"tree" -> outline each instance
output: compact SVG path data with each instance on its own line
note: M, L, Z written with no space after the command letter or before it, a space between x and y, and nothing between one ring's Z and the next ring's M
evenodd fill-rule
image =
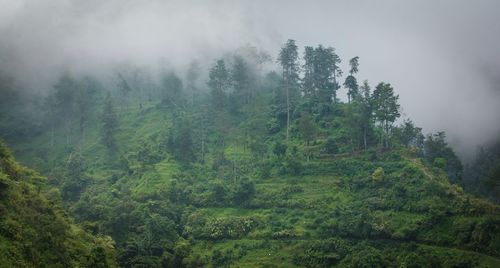
M234 89L234 93L236 101L240 104L247 104L250 102L252 81L251 72L250 68L247 62L240 56L235 56L231 75L231 80L233 84Z
M282 67L282 76L284 87L285 94L286 98L286 112L287 116L286 135L286 140L288 143L289 137L290 123L291 103L291 99L295 94L295 90L297 85L298 79L298 71L299 67L298 62L298 56L297 47L295 43L295 40L289 39L282 48L279 54L278 61Z
M324 148L325 153L330 154L336 154L338 151L338 147L336 142L333 138L329 137L325 143L324 146L323 150Z
M361 126L363 134L363 146L366 151L368 144L368 137L372 129L372 118L373 114L372 101L371 90L367 80L365 80L360 88L361 90L360 98L361 112Z
M363 107L361 103L355 102L346 106L346 124L348 132L348 138L351 144L351 148L353 151L358 148L358 147L364 140L363 126L364 122L363 113Z
M500 163L497 163L497 164L492 170L485 178L481 178L480 185L483 189L483 191L484 191L497 200L497 201L500 200Z
M208 83L207 83L211 90L212 102L214 109L219 110L225 108L227 105L226 101L227 97L227 91L229 90L231 83L230 74L225 65L224 60L220 59L215 64L209 71L209 79Z
M186 76L186 89L187 91L190 95L190 100L192 106L195 102L195 98L198 93L197 82L200 76L201 72L200 64L198 60L194 60L190 63Z
M102 133L103 131L102 141L109 151L113 152L116 151L117 147L115 136L115 134L118 128L118 123L117 116L115 112L113 101L109 92L108 91L104 104L104 108L102 114Z
M106 268L110 267L107 261L105 249L101 246L97 246L92 249L90 257L88 263L88 267L102 268Z
M242 178L235 183L232 193L232 197L234 204L239 205L245 204L248 201L252 198L255 192L255 186L253 182L245 178Z
M69 74L63 74L59 79L56 85L54 85L55 92L54 95L54 102L56 109L56 114L61 118L66 130L66 139L68 145L71 141L72 118L73 119L76 113L76 108L75 108L77 83Z
M183 84L181 79L172 71L171 71L163 75L162 82L162 98L161 102L163 106L179 108L180 104L182 104L183 97L182 94Z
M192 162L194 162L195 158L194 147L193 145L191 125L190 119L182 118L178 120L174 123L173 131L174 129L173 146L175 148L172 148L176 157L182 164L186 165Z
M87 179L84 173L85 169L85 160L80 153L75 151L70 154L66 163L65 178L62 182L61 189L62 187L62 195L65 200L77 200L79 195L83 189L86 185Z
M273 148L273 153L280 158L282 158L286 153L287 149L287 145L283 144L280 142L279 142L275 144Z
M480 146L473 161L466 166L462 182L464 183L468 190L473 190L494 199L495 201L500 202L500 140L495 140L497 141Z
M126 107L124 108L128 108L128 97L131 92L132 92L132 88L131 87L125 78L121 73L119 73L117 74L118 78L118 87L122 101L122 104Z
M451 181L457 181L461 179L463 171L463 167L460 160L455 153L451 147L449 147L446 141L446 136L445 132L441 131L434 134L428 134L424 142L424 156L428 164L432 164L441 162L441 164L447 172L448 176Z
M423 144L423 138L422 129L418 127L415 126L413 122L409 119L406 119L401 126L395 129L394 137L395 135L396 140L404 146L408 147L409 146L414 146L420 148L422 148Z
M317 130L316 124L315 126L312 116L307 112L303 112L299 120L299 130L303 138L306 142L306 145L309 145L310 140L311 140L315 137Z
M353 76L358 72L359 62L358 64L359 57L354 57L349 61L350 69L349 74L346 78L346 79L344 83L344 87L348 89L347 95L348 97L348 103L350 103L352 98L352 100L355 100L358 96L358 84L356 78Z
M341 76L342 72L338 65L341 61L339 57L335 52L335 49L331 47L326 48L321 45L314 49L314 76L314 86L317 90L318 99L320 103L329 105L333 102L337 102L336 93L339 87L337 82L337 78Z
M194 151L199 151L199 161L204 164L207 145L207 141L209 137L211 124L209 122L213 119L210 112L209 104L204 103L199 106L197 106L192 118L193 126L192 132L193 134L193 142L194 148L198 148Z
M399 118L400 114L399 110L400 106L398 102L399 96L394 94L394 90L390 84L381 82L377 86L373 93L372 100L374 110L374 114L376 119L379 123L382 131L381 140L382 145L387 148L389 147L388 140L392 126L396 119Z
M82 143L86 142L85 141L85 128L89 120L91 113L96 102L97 93L101 91L102 87L99 82L89 77L86 77L78 83L75 99L76 99L76 113L79 118L79 126Z
M53 94L46 97L43 104L45 112L46 120L47 120L49 125L50 125L50 145L51 149L54 145L55 133L55 128L57 124L57 119L56 121L57 116L56 101L54 96Z
M303 58L304 60L304 64L302 67L303 73L304 71L304 76L302 80L302 90L304 98L310 100L315 97L314 72L314 48L310 46L306 46L304 50L304 54Z

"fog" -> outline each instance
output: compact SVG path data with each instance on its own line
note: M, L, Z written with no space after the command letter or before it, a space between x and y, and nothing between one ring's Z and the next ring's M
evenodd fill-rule
M50 87L62 71L99 75L125 63L157 67L162 65L183 70L193 58L209 64L215 58L248 44L265 50L275 57L283 41L289 38L295 39L300 46L321 44L335 47L345 64L351 57L360 56L359 80L368 79L372 86L381 81L390 82L399 94L404 115L410 118L426 132L445 130L451 144L464 159L468 158L478 145L498 137L500 133L500 20L497 13L500 8L500 2L492 0L472 1L286 1L126 1L120 0L102 1L94 0L88 1L56 0L50 1L0 0L0 71L15 77L25 90L42 90Z

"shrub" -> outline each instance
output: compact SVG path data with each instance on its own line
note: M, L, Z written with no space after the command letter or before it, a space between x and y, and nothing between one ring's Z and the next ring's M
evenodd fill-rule
M446 167L446 160L445 158L437 157L439 158L435 158L433 162L433 166L438 168L443 169Z
M377 167L379 168L376 168L372 175L372 180L374 183L378 183L382 181L384 178L385 173L383 168L381 167Z
M275 144L273 149L273 153L279 157L281 157L285 155L287 150L287 146L284 144L278 142L278 143Z
M329 154L336 154L338 152L338 148L337 144L334 139L330 137L331 138L328 138L324 145L324 151Z

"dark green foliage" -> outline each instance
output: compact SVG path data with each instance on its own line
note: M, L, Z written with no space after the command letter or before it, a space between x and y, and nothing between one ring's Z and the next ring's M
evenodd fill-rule
M67 215L60 208L62 204L56 199L49 199L38 190L44 179L33 171L18 165L4 146L0 141L0 182L3 186L0 191L0 262L3 267L71 267L76 266L95 267L92 261L98 258L100 263L108 263L110 268L116 266L113 259L113 249L106 241L109 237L100 239L85 232L71 222ZM98 248L99 252L90 252L90 248ZM91 256L87 263L87 256Z
M359 68L359 62L358 64L359 57L353 57L349 62L350 67L349 74L346 78L344 85L348 90L347 94L349 104L352 100L350 99L355 100L359 99L359 87L357 81L357 79L353 76L359 71L358 66Z
M317 99L320 104L329 104L336 101L336 92L339 86L336 80L342 73L338 65L341 61L337 54L335 52L334 48L330 47L326 48L320 45L312 51L313 56L307 55L306 60L312 60L312 63L306 62L306 65L312 65L312 74L313 86L317 91Z
M178 77L176 73L171 71L163 75L162 80L162 84L161 105L172 109L174 108L178 108L182 105L184 100L183 97L183 85L182 80Z
M0 132L2 137L7 141L12 141L24 138L26 139L32 137L40 133L40 124L46 124L44 117L44 105L40 101L41 96L35 96L31 94L27 94L25 90L20 90L21 88L13 78L1 72L0 73ZM49 106L53 113L55 113L55 107L53 103ZM50 123L59 123L51 121Z
M274 145L273 152L276 156L281 157L282 157L286 154L287 148L288 147L284 144L278 142Z
M426 138L424 142L424 153L426 161L431 164L445 169L449 176L450 180L455 182L461 180L462 175L463 171L463 167L460 161L452 149L448 145L445 140L446 136L444 132L439 132L435 134L429 134Z
M88 267L102 268L106 268L110 267L107 262L105 250L100 246L99 246L92 249L89 261L88 262Z
M229 71L226 68L225 62L222 60L218 60L213 67L209 70L209 79L208 83L207 83L211 90L212 105L215 110L223 109L223 108L227 107L227 91L229 90L231 83L231 79Z
M359 102L360 116L360 123L359 127L360 127L363 134L363 138L362 143L365 150L367 149L368 145L370 145L370 137L374 137L372 125L373 119L373 105L372 101L371 90L367 80L365 80L360 88L360 98Z
M85 171L85 159L78 152L74 152L70 154L67 163L65 173L64 172L65 178L61 184L62 195L64 199L68 199L77 200L81 192L85 187L88 181L88 179L84 173Z
M495 143L480 147L473 161L465 167L463 182L465 186L472 191L486 195L496 201L497 203L500 202L500 142L496 141Z
M97 98L101 93L103 91L102 86L98 81L90 77L86 77L81 80L79 85L76 91L76 113L78 117L79 130L83 143L85 139L85 131L93 115L92 111L96 106Z
M498 190L500 187L500 164L497 164L489 173L487 177L482 181L482 184L484 188L488 189L489 192L493 193L494 197L498 199Z
M380 127L383 132L381 136L381 142L384 147L388 147L389 136L394 122L400 115L400 106L398 102L399 96L394 94L394 91L391 85L386 83L380 83L373 92L372 101L373 108L374 114L375 119L380 123Z
M415 126L411 120L407 119L403 123L400 127L395 128L393 134L394 140L407 147L412 146L421 149L423 148L424 137L422 133L422 129Z
M235 205L242 205L249 201L253 196L255 192L255 188L254 183L246 179L240 179L236 184L233 191L232 195L232 199Z
M242 56L236 56L232 67L231 78L232 84L233 82L234 91L233 95L238 106L241 106L249 103L253 95L254 87L253 89L254 80L252 71L249 65Z
M310 267L330 267L336 264L341 260L348 254L350 246L348 242L338 239L333 239L332 238L319 241L308 242L301 245L300 254L294 255L293 260L294 264L299 266Z
M309 142L314 139L317 132L317 129L314 121L310 114L306 112L303 112L299 120L299 130L303 139L305 140L307 146L308 144L309 146Z
M192 125L189 119L182 118L178 120L174 123L174 131L169 136L169 140L168 145L169 149L176 157L182 164L186 165L192 162L196 162L195 154L195 150L193 142L192 131Z
M291 115L294 104L299 93L298 90L298 84L299 78L298 73L299 69L298 60L298 54L297 47L294 40L289 39L282 48L279 54L278 61L282 68L283 92L281 96L285 96L280 99L285 101L278 102L278 106L282 107L286 107L286 138L288 142L289 136Z
M344 103L337 99L340 59L331 47L306 47L304 55L303 78L299 76L298 48L292 39L284 44L278 57L283 73L263 73L260 54L249 48L225 57L230 68L220 59L208 71L208 84L200 83L195 64L189 69L183 82L172 72L160 76L157 86L142 69L124 68L118 88L107 88L118 99L127 95L125 105L114 111L111 95L103 99L97 85L87 87L97 89L78 91L90 99L62 97L67 88L85 89L84 79L62 78L58 86L62 91L59 99L72 100L76 111L69 121L83 124L87 138L77 143L66 141L66 125L52 124L29 140L20 137L13 145L22 159L50 175L51 185L45 185L12 163L9 152L0 148L2 174L0 180L0 253L12 260L43 248L56 248L58 256L51 252L28 255L49 260L62 259L63 266L114 266L111 235L115 242L121 267L280 267L284 266L313 267L345 266L350 267L442 267L499 266L500 231L497 206L467 194L459 185L449 183L445 170L459 162L441 136L431 136L424 147L420 129L409 120L397 127L392 126L399 116L398 96L388 83L380 83L372 94L367 81L358 86L356 74L359 68L357 56L350 61L350 70L345 82L350 102ZM68 223L61 206L60 190L63 196L64 206L87 231L100 236L95 237ZM33 213L8 214L22 203L49 217L32 217ZM47 119L54 119L58 113L56 94L48 99ZM34 195L38 191L51 198L41 202L17 201L19 196ZM491 158L491 172L484 173L495 186L497 175L496 162ZM91 112L83 119L76 116L85 111L105 111L100 120ZM23 242L13 247L21 250L7 254L20 233ZM42 223L31 229L18 222ZM28 176L34 181L26 187ZM376 146L380 139L384 149Z
M200 66L200 62L196 60L192 60L189 66L186 76L186 90L189 95L190 93L190 102L193 106L200 94L199 89L198 81L200 77L202 71Z
M118 126L118 122L116 113L115 113L113 101L109 92L105 101L101 119L102 121L102 141L109 151L113 152L117 149L117 145L115 137L115 133L117 132Z
M382 252L372 247L363 245L364 246L358 246L359 248L358 250L354 250L355 254L350 255L346 259L342 261L342 265L350 267L371 268L379 268L395 266L387 256Z
M304 60L304 64L302 68L304 73L304 76L302 80L302 91L305 98L309 101L313 101L316 96L315 90L314 77L315 73L314 72L314 48L310 46L306 46L304 49L304 54L303 58Z
M54 93L55 101L55 105L57 112L57 114L66 120L68 120L73 116L76 111L75 103L76 99L77 85L76 81L68 74L63 74L65 75L61 76L57 84L54 85L55 92Z
M130 93L131 93L132 89L127 81L121 73L118 73L118 87L122 96L126 99Z
M324 151L329 154L336 154L338 152L338 148L337 144L333 138L329 137L325 143L324 146Z

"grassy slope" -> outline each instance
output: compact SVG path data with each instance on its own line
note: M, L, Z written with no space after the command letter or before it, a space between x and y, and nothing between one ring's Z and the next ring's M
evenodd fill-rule
M358 155L347 154L342 157L301 162L302 172L298 175L283 174L273 167L270 178L252 177L256 190L255 197L245 206L226 205L213 207L197 204L186 213L188 219L184 227L184 234L194 239L192 255L199 255L208 262L220 261L219 265L230 265L236 267L277 266L302 266L324 261L341 265L354 256L380 254L387 256L399 263L418 262L411 253L425 256L429 251L442 265L454 266L453 260L462 256L469 256L481 267L500 267L499 208L468 196L457 186L449 184L443 172L426 168L417 157L405 150L389 152L362 153ZM123 197L113 197L112 192L128 188L135 199L170 188L173 177L182 184L181 167L169 154L165 154L163 159L152 164L134 167L131 174L120 178L115 182L109 181L118 168L105 165L114 160L99 142L99 128L93 125L87 132L86 142L81 150L87 158L87 172L95 184L88 189L103 198L95 200L112 199L118 201ZM155 134L162 133L170 124L169 116L151 106L140 112L133 108L121 113L119 134L120 154L140 151L147 140L155 139ZM49 136L40 136L31 144L15 145L15 150L22 160L46 172L50 169L49 163L56 163L65 157L63 137L58 135L55 149L48 149ZM249 218L255 222L246 233L229 238L219 239L210 228L214 222ZM253 161L239 141L241 137L235 134L225 150L228 159L241 163ZM212 175L188 181L192 187L201 189L214 180ZM371 175L376 167L384 167L385 175L381 182L373 182ZM206 229L191 226L190 217L205 222ZM485 222L495 224L493 229L478 228ZM488 244L480 247L483 236L487 236ZM203 174L204 167L192 167ZM365 252L366 248L375 250L369 254ZM238 133L238 128L233 128L230 133ZM227 257L216 258L214 253Z

